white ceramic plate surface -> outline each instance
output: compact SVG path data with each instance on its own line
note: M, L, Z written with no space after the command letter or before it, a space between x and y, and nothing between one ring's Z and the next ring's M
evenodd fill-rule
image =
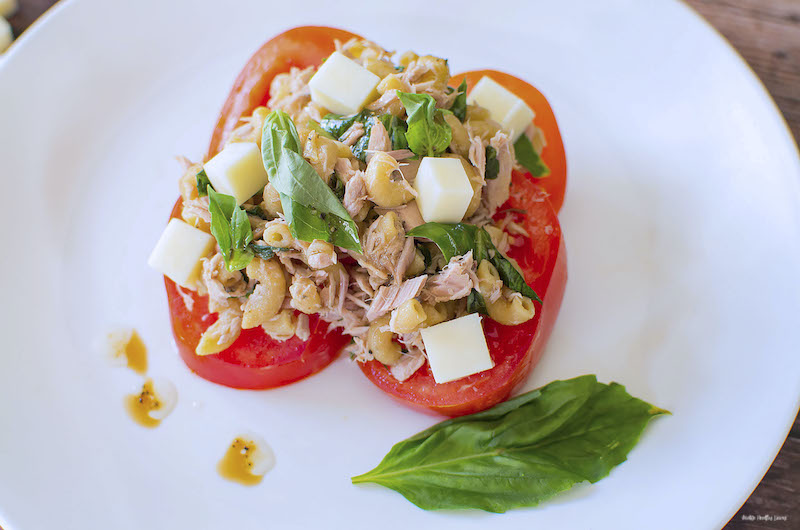
M243 2L73 0L59 5L20 39L0 66L0 176L5 196L0 210L2 351L0 355L0 524L8 530L68 529L343 528L713 528L722 526L752 491L776 454L797 411L800 386L800 165L795 145L764 88L728 45L685 6L673 1L473 2ZM627 461L595 486L583 485L541 507L499 514L422 511L391 490L350 485L349 477L372 468L393 444L436 421L396 404L372 386L346 358L303 382L268 392L238 391L210 384L187 371L172 342L162 279L144 264L177 195L175 154L201 158L219 109L239 69L260 43L287 28L305 24L335 25L356 31L390 48L424 50L449 58L453 72L485 66L509 71L533 82L547 95L557 115L568 154L569 186L561 218L568 248L570 276L562 311L546 352L527 387L588 373L625 384L631 393L674 412L653 422ZM117 325L136 326L150 349L151 374L169 377L179 389L179 406L159 429L137 427L123 412L122 400L141 380L131 372L110 367L92 344ZM214 466L233 436L243 431L259 431L275 449L277 466L258 487L247 488L219 479Z

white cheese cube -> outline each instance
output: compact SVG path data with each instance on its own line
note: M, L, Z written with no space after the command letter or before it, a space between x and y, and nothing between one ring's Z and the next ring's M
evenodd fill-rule
M238 204L242 204L264 188L268 182L268 175L264 167L260 149L257 144L248 142L237 142L229 144L220 152L205 164L204 168L209 180L217 192L233 196Z
M214 237L178 219L171 219L152 252L148 260L149 266L161 272L175 282L183 287L194 288L194 283L197 279L200 267L200 260L211 252L215 244Z
M439 384L452 381L493 368L495 364L491 358L481 324L481 317L474 313L453 320L422 329L421 333L427 356L435 382Z
M0 17L8 18L9 17L16 12L18 8L18 4L17 0L0 0Z
M334 52L325 61L314 75L309 82L312 100L334 113L346 115L358 113L365 104L376 96L376 87L380 81L379 77L349 58L338 52Z
M418 194L416 201L420 212L425 222L457 223L462 220L473 196L473 191L467 174L460 160L456 158L444 158L424 157L421 162L414 181L414 187Z
M516 141L535 117L534 111L519 97L489 77L483 76L468 95L468 103L478 105L485 108L489 111L491 118L502 126L503 130L507 132L512 142Z
M8 21L1 17L0 18L0 53L4 52L11 44L13 40L13 34L12 29Z

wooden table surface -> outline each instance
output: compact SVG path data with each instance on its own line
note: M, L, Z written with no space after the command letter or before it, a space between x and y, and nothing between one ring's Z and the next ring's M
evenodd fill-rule
M800 0L686 0L721 33L726 37L746 60L763 82L785 117L796 139L800 139ZM800 416L798 416L779 454L757 488L725 528L739 530L800 528ZM9 19L17 36L55 2L51 0L19 0L20 10ZM679 507L674 514L664 514L680 520Z

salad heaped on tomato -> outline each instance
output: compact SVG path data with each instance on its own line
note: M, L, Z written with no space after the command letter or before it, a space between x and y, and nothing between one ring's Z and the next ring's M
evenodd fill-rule
M331 28L303 27L290 30L266 43L245 66L224 106L204 164L187 162L173 216L151 257L151 264L165 273L173 329L182 358L193 371L210 380L239 388L267 388L289 383L322 369L344 348L377 387L406 404L452 416L479 411L505 400L537 363L558 314L566 279L566 256L557 211L563 201L566 179L564 150L552 110L537 89L508 74L488 70L451 76L446 59L409 52L397 56L348 32Z

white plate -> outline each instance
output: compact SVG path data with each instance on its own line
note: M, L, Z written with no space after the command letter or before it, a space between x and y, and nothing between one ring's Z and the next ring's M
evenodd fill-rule
M736 54L686 7L676 2L490 2L393 2L379 5L350 2L238 2L235 7L208 0L116 2L81 0L63 3L21 38L0 68L0 176L5 191L0 220L3 344L0 369L0 521L7 530L182 528L485 528L712 528L721 526L747 497L775 456L796 413L800 391L800 164L792 139L768 95ZM175 154L201 157L221 104L238 70L262 41L291 26L312 23L346 26L391 48L423 50L449 57L453 71L492 66L531 80L547 94L557 114L569 156L569 187L562 217L569 253L569 283L561 315L546 353L527 386L588 373L625 384L632 393L675 413L652 423L626 463L597 485L581 487L539 508L500 514L423 512L389 489L351 486L349 477L372 468L393 443L435 422L431 417L402 408L380 393L345 358L309 380L274 391L246 392L215 386L191 374L179 360L171 338L161 277L144 264L177 194ZM121 400L140 380L125 369L112 369L91 344L118 324L136 326L151 349L151 373L173 379L181 396L176 411L154 432L137 427L123 412ZM274 446L278 464L259 487L245 488L219 479L214 466L234 434L258 431Z

